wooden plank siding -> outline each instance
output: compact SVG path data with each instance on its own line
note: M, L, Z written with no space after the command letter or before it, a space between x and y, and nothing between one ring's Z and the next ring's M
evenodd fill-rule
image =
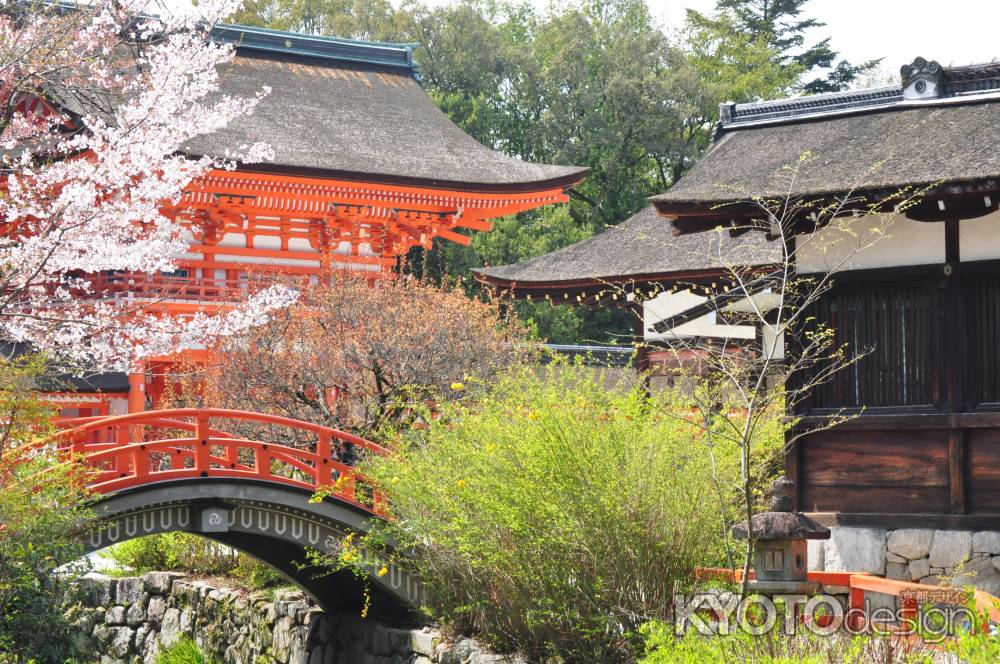
M911 527L963 527L970 524L1000 528L1000 261L956 262L943 265L858 271L845 276L817 306L817 316L835 326L837 342L870 351L857 365L817 391L798 413L805 427L818 424L835 411L855 412L857 416L835 428L805 435L787 455L786 470L797 478L799 510L833 516L837 522L900 527L900 516L913 515Z
M947 432L942 430L897 431L893 430L858 431L833 429L812 434L801 441L801 462L803 470L801 489L801 509L810 512L855 512L860 513L911 512L948 513L950 491Z
M967 488L968 508L971 513L1000 513L1000 428L974 429L968 431L968 441Z

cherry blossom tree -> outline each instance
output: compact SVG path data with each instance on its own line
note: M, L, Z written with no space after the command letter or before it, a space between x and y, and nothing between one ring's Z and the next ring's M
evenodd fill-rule
M198 314L183 321L141 309L126 310L102 299L83 276L105 270L156 271L176 269L175 260L192 239L183 218L169 212L184 187L209 169L262 160L270 150L264 145L233 145L231 154L196 158L184 154L183 145L194 137L215 131L242 115L251 113L266 89L251 98L236 98L219 93L220 72L234 48L210 41L210 28L238 7L236 0L206 0L171 15L152 18L141 0L103 0L71 8L55 3L28 3L0 0L0 339L27 343L46 353L85 362L88 367L125 368L133 359L169 352L243 330L294 300L295 292L279 287L265 288L225 315Z

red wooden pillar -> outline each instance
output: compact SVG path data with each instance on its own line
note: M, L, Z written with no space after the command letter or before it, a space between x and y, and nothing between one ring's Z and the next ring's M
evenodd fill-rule
M196 419L195 428L195 438L194 465L197 470L201 471L201 476L207 476L210 468L210 451L209 440L211 435L209 418L205 415L199 414Z
M317 455L316 478L315 482L317 487L330 485L333 481L331 464L332 452L331 435L328 431L318 434L317 449Z
M140 363L128 376L129 388L127 410L129 414L141 412L145 410L145 369L144 364Z
M134 369L128 375L129 389L127 403L128 414L144 412L146 403L145 364L138 360ZM144 440L144 426L135 424L128 427L128 436L130 440L125 442L136 442ZM124 472L119 466L118 456L115 462L115 471Z

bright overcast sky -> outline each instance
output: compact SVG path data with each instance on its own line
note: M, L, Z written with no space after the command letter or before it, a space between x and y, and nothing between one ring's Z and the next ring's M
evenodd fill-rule
M853 62L884 56L884 64L894 70L920 56L940 61L943 65L987 62L1000 56L1000 46L997 42L997 29L1000 24L1000 0L953 0L943 3L926 0L812 0L805 5L804 13L827 24L814 32L814 38L832 37L832 47ZM702 11L710 11L714 6L714 0L647 0L655 16L667 25L676 24L684 18L684 8L689 7Z

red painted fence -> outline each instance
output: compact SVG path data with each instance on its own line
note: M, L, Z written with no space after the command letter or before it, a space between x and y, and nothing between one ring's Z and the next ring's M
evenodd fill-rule
M243 411L212 408L181 408L130 414L69 419L59 423L66 429L57 435L59 446L95 470L90 487L101 494L156 482L203 477L239 478L269 481L314 490L322 488L331 495L374 514L384 514L385 499L353 465L353 460L368 454L386 455L387 449L367 440L339 430L283 417ZM229 432L227 428L260 431L267 440L246 438L244 434Z
M849 591L847 620L851 628L857 630L862 629L866 620L866 598L869 592L898 598L903 623L899 625L885 625L881 627L887 631L911 632L912 624L907 622L915 619L920 606L928 604L940 604L973 608L977 617L983 618L984 624L977 627L990 634L991 626L1000 625L1000 599L982 590L940 585L934 586L884 578L865 573L810 571L807 575L808 580L820 583L824 592L838 594ZM742 570L731 570L723 568L695 568L695 578L702 581L716 579L740 583L743 578ZM750 580L755 579L754 571L750 570Z

